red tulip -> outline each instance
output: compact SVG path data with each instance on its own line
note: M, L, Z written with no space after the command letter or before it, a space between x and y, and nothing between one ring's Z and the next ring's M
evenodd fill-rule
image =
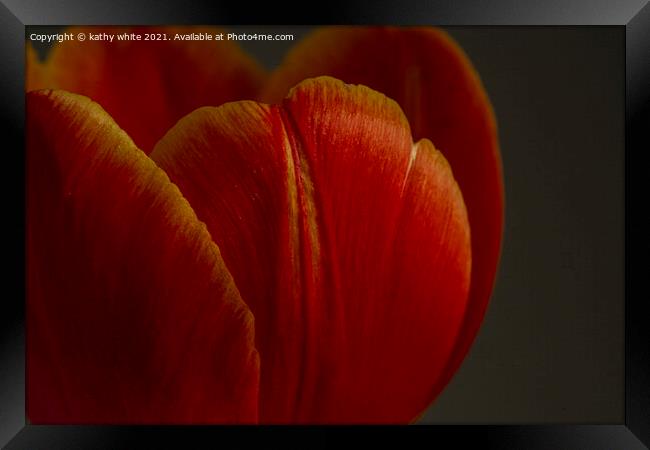
M343 34L342 42L385 32L389 44L411 38L424 84L411 85L397 68L387 70L383 91L403 103L393 86L406 83L417 91L408 98L423 106L411 110L374 90L326 77L303 80L300 55L319 42L319 33L299 46L265 87L270 104L246 101L196 108L257 95L265 75L233 46L218 50L224 42L174 44L171 55L162 56L166 47L143 43L61 44L42 65L28 52L28 88L56 88L83 94L95 100L60 90L30 92L27 98L28 207L27 383L28 417L35 423L407 423L428 406L455 371L478 328L491 289L499 248L502 207L501 179L493 120L485 94L459 51L437 32L355 30ZM372 74L378 58L358 58L352 44L342 52ZM209 69L222 66L224 59L240 73L235 77L215 80ZM440 100L427 90L430 83L448 83L451 75L454 89ZM419 63L427 56L444 60L441 74ZM175 61L186 61L183 80ZM475 204L486 200L485 218ZM473 156L488 166L465 162ZM360 83L373 87L376 77ZM143 72L132 71L143 60ZM74 69L89 68L79 77Z

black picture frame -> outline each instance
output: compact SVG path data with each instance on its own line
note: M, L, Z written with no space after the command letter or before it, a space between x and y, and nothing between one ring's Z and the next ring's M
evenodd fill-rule
M436 442L440 439L453 443L454 448L469 446L481 448L643 449L650 446L650 336L644 282L650 266L647 261L649 214L643 199L647 185L647 153L650 148L650 5L641 0L587 2L578 0L537 2L533 0L420 2L412 1L330 2L322 8L313 5L300 11L294 6L271 2L257 6L221 2L141 1L62 0L57 1L3 0L0 6L0 48L2 64L0 94L4 145L5 171L0 180L5 196L3 246L6 264L2 274L5 295L1 305L0 376L0 443L8 449L109 448L218 446L234 439L242 443L255 439L302 439L306 446L325 445L360 434L366 439L384 443L407 437ZM265 24L271 21L288 24L337 24L468 25L610 25L624 27L626 40L625 247L625 418L623 423L579 425L487 425L400 427L236 427L36 426L25 423L24 342L24 71L25 25L96 24L203 24L208 17L219 18L209 22Z

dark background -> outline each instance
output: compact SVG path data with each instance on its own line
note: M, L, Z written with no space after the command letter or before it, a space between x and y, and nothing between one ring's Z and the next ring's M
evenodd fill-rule
M494 106L499 127L506 194L506 220L501 263L494 293L479 335L459 371L422 420L429 423L623 423L624 415L624 234L625 56L624 29L611 27L503 27L449 28L476 67Z
M499 127L506 191L506 220L501 263L494 294L475 344L451 383L421 419L423 423L624 423L624 174L625 52L624 27L446 27L467 53L481 77L495 110ZM269 69L277 66L292 42L239 42ZM228 27L234 31L294 33L297 41L310 30L306 27Z

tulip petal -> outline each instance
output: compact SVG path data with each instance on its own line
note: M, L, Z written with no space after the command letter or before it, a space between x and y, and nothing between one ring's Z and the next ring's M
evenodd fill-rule
M398 423L411 421L433 398L433 384L448 360L465 310L471 263L469 227L461 193L443 156L427 140L412 143L408 122L396 103L363 86L349 86L328 77L302 82L279 107L245 102L198 110L181 120L158 144L150 156L169 174L207 225L256 320L256 340L261 359L260 414L261 422Z
M441 391L456 371L473 342L484 316L493 287L499 258L503 226L504 192L495 118L489 100L473 67L458 45L443 31L431 28L328 27L317 31L296 46L271 78L262 100L273 102L281 100L291 87L305 78L323 75L333 76L349 83L362 84L379 91L398 102L408 118L415 139L429 138L450 163L464 197L472 230L472 276L469 301L464 325L448 368L437 387Z
M32 423L195 423L254 422L257 418L259 360L254 344L253 316L243 301L209 233L170 179L140 150L98 105L81 96L59 91L34 91L27 95L28 208L27 213L27 414Z
M216 106L229 101L256 97L265 77L263 70L234 43L227 41L199 41L173 40L176 34L204 33L217 34L221 30L211 27L143 27L137 28L115 27L72 27L64 31L75 36L84 32L88 39L84 41L73 40L55 44L45 62L27 65L28 79L37 79L32 73L41 72L41 83L28 84L28 89L62 89L87 96L100 104L129 135L140 149L148 153L169 128L185 115L201 106ZM103 33L116 35L126 33L157 35L164 33L170 40L112 41L90 41L90 35Z

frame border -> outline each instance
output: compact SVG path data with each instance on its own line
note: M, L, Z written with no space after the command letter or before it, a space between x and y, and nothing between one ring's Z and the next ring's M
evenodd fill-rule
M36 448L119 448L139 445L167 447L172 446L213 446L232 438L241 444L251 439L286 438L288 434L321 445L362 434L364 439L386 444L399 435L398 445L406 437L449 440L454 446L475 445L488 448L647 449L650 444L650 329L646 323L648 309L646 297L632 293L645 291L643 284L650 268L646 255L650 245L646 231L650 225L650 211L633 199L648 188L646 163L650 146L650 4L643 0L607 1L551 0L541 3L531 0L420 2L409 0L394 2L383 0L367 4L361 1L331 1L327 9L298 10L294 7L283 11L276 1L258 7L202 1L189 3L176 0L111 1L87 0L40 1L36 0L3 0L0 4L0 51L4 61L0 79L1 122L5 137L9 170L0 180L0 187L12 194L3 200L9 212L4 219L5 231L1 239L9 258L2 274L4 286L9 288L0 315L0 444L9 449ZM469 25L616 25L625 27L626 81L625 174L625 419L623 424L565 425L476 425L404 427L323 427L117 426L37 426L26 424L24 401L25 390L24 297L24 58L26 25L85 24L182 24L203 23L208 16L220 23L265 25L275 16L278 23L331 24Z

